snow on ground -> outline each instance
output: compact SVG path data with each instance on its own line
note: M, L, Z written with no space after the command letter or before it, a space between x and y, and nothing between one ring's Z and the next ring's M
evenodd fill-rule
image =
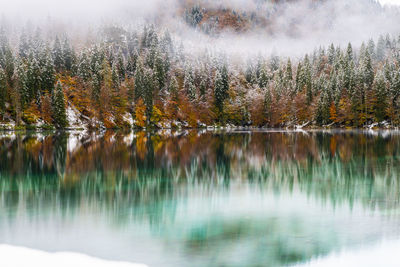
M42 119L38 119L34 125L39 128L45 125L46 124Z
M131 127L134 125L135 121L133 119L132 115L128 113L125 113L123 117L123 120L127 122L128 122Z
M76 109L69 106L66 111L67 119L71 127L83 127L84 125L80 118L79 112Z
M66 252L51 253L27 248L7 245L0 245L0 259L2 267L55 267L53 266L62 267L137 267L144 267L147 265L126 262L108 261L78 253Z
M5 123L0 123L0 129L9 130L13 130L15 127L16 126L15 122L11 121L13 122Z
M357 250L349 251L344 251L337 253L333 253L325 257L311 260L309 263L297 265L295 266L299 267L338 267L336 266L345 267L352 267L356 266L371 267L381 266L390 267L396 267L400 266L400 259L399 255L400 249L400 240L396 241L387 241L375 246L365 247Z

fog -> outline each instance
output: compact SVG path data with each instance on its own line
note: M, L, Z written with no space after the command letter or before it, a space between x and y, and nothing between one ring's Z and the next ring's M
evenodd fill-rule
M326 0L318 2L307 0L284 2L274 7L269 0L200 0L201 5L210 8L227 8L248 14L252 12L257 16L267 21L267 25L263 27L253 27L243 32L238 33L231 30L224 30L215 35L206 34L197 28L190 27L183 20L183 6L196 1L174 0L63 0L59 1L49 0L0 0L0 13L2 17L2 23L11 31L17 32L20 27L40 27L43 31L65 32L69 35L76 35L80 41L97 30L98 27L111 24L140 30L144 23L151 23L162 29L168 29L179 42L183 42L186 48L191 51L209 48L235 54L255 54L262 53L268 55L272 53L284 55L300 55L322 45L326 46L332 43L343 46L350 42L357 46L371 38L376 39L382 34L390 34L396 37L400 32L400 14L399 9L396 5L400 4L399 0L381 0L382 6L373 0Z

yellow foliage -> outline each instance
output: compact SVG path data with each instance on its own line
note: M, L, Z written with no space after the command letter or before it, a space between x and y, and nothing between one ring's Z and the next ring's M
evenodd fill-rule
M153 108L152 115L150 120L153 124L157 124L158 123L162 120L163 116L162 112L161 111L157 106L153 106Z
M28 125L33 124L35 124L40 117L40 115L41 115L38 107L35 101L32 101L29 106L23 113L22 118Z
M139 99L138 103L135 106L135 112L136 126L142 128L144 128L146 125L146 117L145 113L146 111L146 107L142 99Z

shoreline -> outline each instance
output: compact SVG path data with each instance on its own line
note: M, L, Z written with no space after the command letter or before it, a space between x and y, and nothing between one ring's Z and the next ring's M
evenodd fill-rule
M339 127L320 127L316 126L308 127L266 127L244 126L218 126L196 127L182 127L146 128L138 128L134 127L128 128L99 128L69 127L61 129L52 128L30 127L25 128L21 127L3 127L0 123L0 132L74 132L87 132L91 133L96 132L105 132L109 131L122 132L139 132L143 131L147 132L168 131L217 131L282 131L295 132L330 131L400 131L400 127Z

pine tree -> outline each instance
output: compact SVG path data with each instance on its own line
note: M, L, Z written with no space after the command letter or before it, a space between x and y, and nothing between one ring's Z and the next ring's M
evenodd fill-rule
M50 95L54 89L55 79L55 73L54 64L50 53L47 53L46 61L41 74L42 76L41 89L43 94L46 90Z
M367 49L372 59L374 60L376 59L375 48L375 44L373 40L374 39L370 39L368 42L367 47Z
M363 71L364 77L363 81L365 85L367 90L371 90L372 85L374 80L374 72L372 64L372 61L369 53L367 49L362 57L361 68L362 73Z
M118 52L117 62L117 66L116 66L118 74L119 81L120 83L125 80L126 70L123 56L121 51Z
M349 63L354 60L353 48L352 47L351 43L350 42L347 47L346 55L346 59L347 63Z
M144 81L144 102L146 106L146 116L147 124L150 125L150 122L151 116L153 112L153 100L155 88L154 83L154 75L152 71L148 69L145 69L143 83Z
M304 61L303 75L304 77L304 87L302 88L305 88L307 98L307 102L308 106L312 102L313 98L312 77L312 72L310 63L307 54Z
M194 82L192 70L191 66L187 66L185 70L184 85L184 87L186 91L186 93L190 101L191 101L195 100L196 96L196 88L194 84Z
M119 90L120 82L120 77L119 75L118 68L117 64L113 64L112 67L112 86L113 84L112 88L118 91Z
M62 65L57 65L55 66L60 67L61 70L63 66L64 67L66 71L71 71L73 67L74 63L74 52L67 37L65 37L63 42L61 51L62 53L62 59L58 59L61 60L62 60Z
M22 59L26 59L28 57L30 46L28 39L28 35L27 37L25 30L23 30L20 37L19 44L19 55Z
M14 55L12 49L6 36L3 29L2 31L1 29L0 36L0 67L2 67L5 73L7 82L9 86L12 86L14 71L15 68L14 63Z
M374 85L374 94L376 97L375 117L378 122L380 122L384 120L386 115L386 110L387 106L386 99L386 87L385 83L384 76L381 72L377 76L376 81Z
M95 104L99 104L101 87L102 79L103 79L101 71L101 65L97 62L96 61L96 65L92 75L92 99L93 99Z
M328 62L330 65L334 65L333 64L335 60L336 55L336 51L334 46L335 45L331 44L328 49Z
M227 93L229 89L229 85L227 69L225 65L224 64L222 68L221 69L216 71L214 87L214 92L215 104L217 108L220 113L223 113L223 108L224 102L227 97Z
M59 72L63 70L64 70L65 65L65 60L63 56L63 53L61 43L58 37L59 36L57 36L54 43L52 53L53 58L56 71Z
M54 123L56 127L56 128L60 129L65 128L68 124L66 113L65 101L64 94L62 88L61 82L59 81L58 81L54 92L52 96L52 110Z
M161 92L165 86L166 81L167 77L166 72L167 71L164 64L164 60L159 52L158 54L157 52L156 56L154 69L155 79L156 77L155 83L156 81L158 91Z
M39 104L40 100L40 91L42 83L42 77L40 68L38 60L32 55L30 55L30 60L29 58L26 76L26 85L29 91L28 92L28 96L27 98L28 102L32 101L34 98Z
M258 82L260 88L266 88L268 84L269 80L267 72L265 68L266 67L261 67L260 73L259 77Z
M143 98L145 89L144 73L144 69L142 61L140 60L138 63L138 64L135 75L134 95L134 99L136 103L140 98Z
M17 82L16 87L16 91L18 91L18 95L20 96L20 104L23 109L25 106L29 101L30 94L28 85L27 80L27 67L25 63L20 60L17 63L16 76L16 80Z
M91 74L90 61L86 52L84 50L79 57L77 68L77 76L79 77L85 82L89 81L90 77L91 79Z
M292 81L293 79L292 64L290 58L289 58L287 62L285 73L285 80L288 81Z
M3 118L5 111L5 105L7 93L7 87L6 76L4 71L0 66L0 119L4 119Z
M136 69L137 65L138 55L136 52L133 52L129 57L127 61L126 70L127 77L130 78L134 76Z
M376 59L379 61L383 61L386 55L386 48L385 41L383 37L384 36L380 36L378 40L377 46L376 49Z
M179 94L179 88L177 80L175 76L174 75L171 79L168 90L170 94L170 99L169 103L172 109L171 115L174 116L175 116L178 110Z

